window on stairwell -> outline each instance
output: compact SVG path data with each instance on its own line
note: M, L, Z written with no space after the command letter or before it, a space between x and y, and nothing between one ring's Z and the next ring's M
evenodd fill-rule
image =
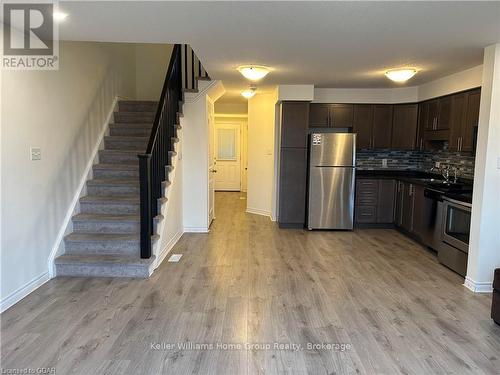
M217 160L237 160L236 149L236 129L217 129Z

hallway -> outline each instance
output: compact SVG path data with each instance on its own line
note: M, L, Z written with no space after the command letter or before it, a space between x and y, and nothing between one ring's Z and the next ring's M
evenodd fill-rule
M280 374L285 373L308 374L398 374L496 374L499 367L500 329L490 318L491 295L475 295L462 286L463 279L436 262L435 256L394 230L367 230L348 232L281 230L266 217L245 213L246 201L239 198L241 193L216 193L216 217L209 234L184 234L172 252L184 254L179 263L164 262L148 280L63 278L53 279L3 314L1 324L2 368L55 368L57 374L168 374Z

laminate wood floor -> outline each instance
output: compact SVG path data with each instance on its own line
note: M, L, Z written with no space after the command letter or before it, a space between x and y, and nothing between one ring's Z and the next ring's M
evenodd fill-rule
M348 232L281 230L267 218L245 213L246 202L239 193L216 193L216 219L209 234L185 234L173 250L184 255L179 263L163 263L149 280L61 278L51 280L1 315L1 368L54 368L57 374L374 374L500 374L500 328L490 320L491 295L475 295L462 287L463 279L437 263L435 256L394 230L359 230Z

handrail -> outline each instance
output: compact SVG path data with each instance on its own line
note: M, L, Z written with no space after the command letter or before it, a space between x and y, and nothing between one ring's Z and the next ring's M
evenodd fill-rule
M177 57L180 52L181 45L175 44L172 52L165 78L162 90L159 101L159 105L157 109L153 124L153 126L151 134L145 154L151 154L153 148L157 137L159 122L162 112L162 107L161 103L165 102L165 98L167 91L168 83L171 77Z
M181 102L183 101L183 93L184 89L197 90L197 79L204 78L210 78L191 48L187 45L176 44L172 51L154 120L152 130L145 153L139 155L140 205L140 252L141 258L150 258L152 254L152 247L151 238L153 231L155 218L158 214L159 208L158 200L164 196L163 182L167 180L168 176L167 168L171 162L174 141L178 126ZM188 69L188 49L191 50L190 69ZM196 63L198 70L194 70Z

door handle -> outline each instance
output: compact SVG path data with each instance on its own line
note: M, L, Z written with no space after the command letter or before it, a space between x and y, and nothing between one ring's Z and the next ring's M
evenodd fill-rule
M217 173L217 170L214 169L210 169L209 172L213 173Z

